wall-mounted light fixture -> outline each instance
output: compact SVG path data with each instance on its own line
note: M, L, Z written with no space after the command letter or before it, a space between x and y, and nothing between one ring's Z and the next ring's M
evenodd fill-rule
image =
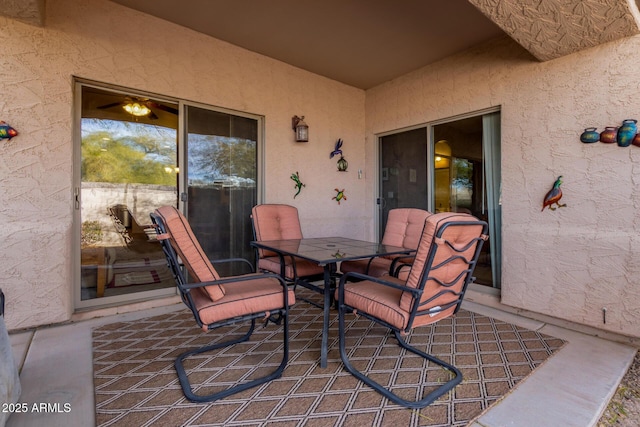
M292 128L295 132L295 138L296 142L308 142L308 125L304 121L304 116L298 117L297 115L292 117Z

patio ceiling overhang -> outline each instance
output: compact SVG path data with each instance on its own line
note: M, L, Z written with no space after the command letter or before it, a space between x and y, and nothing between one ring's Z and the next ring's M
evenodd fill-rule
M468 0L538 60L545 61L571 54L581 50L640 33L640 15L637 0L542 0L538 2L514 2L510 0Z
M45 20L45 0L0 0L0 14L29 24L40 26L44 26Z
M423 0L366 0L366 8L363 0L328 0L302 3L297 0L282 0L268 4L246 0L193 0L186 8L177 0L110 0L117 3L197 31L307 70L362 89L367 89L494 37L507 34L539 61L547 61L615 40L640 34L639 0L541 0L531 4L509 0L449 0L445 2L427 2ZM0 14L34 25L45 26L45 0L0 0ZM299 17L303 26L290 24Z

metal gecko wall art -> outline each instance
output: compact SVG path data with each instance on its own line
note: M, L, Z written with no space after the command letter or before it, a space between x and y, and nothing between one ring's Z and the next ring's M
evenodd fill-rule
M297 191L294 196L294 199L300 194L302 187L307 187L301 181L299 175L297 171L291 175L290 178L295 182L295 186L293 187L298 190Z

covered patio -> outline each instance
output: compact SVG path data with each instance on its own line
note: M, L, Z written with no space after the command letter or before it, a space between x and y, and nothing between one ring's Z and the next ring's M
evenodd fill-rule
M420 1L319 1L302 8L297 2L220 2L215 14L201 1L191 16L171 1L85 0L0 0L0 89L0 119L17 130L18 136L0 140L2 290L6 296L5 318L22 384L21 402L71 405L71 411L14 414L7 425L116 425L125 420L114 414L94 387L98 335L113 325L176 314L184 309L170 286L149 298L125 299L124 274L140 272L121 269L118 277L96 275L96 295L108 302L82 305L80 268L106 256L104 251L84 258L81 250L79 133L80 103L78 80L116 91L126 87L168 101L164 109L207 106L256 121L256 203L289 203L298 207L305 237L339 236L378 242L384 217L381 200L398 194L384 185L401 175L404 187L422 195L434 212L438 209L434 184L438 127L456 121L493 119L493 137L501 149L492 166L501 175L493 189L495 209L500 208L498 284L470 287L463 310L490 323L502 322L563 342L527 378L518 378L514 387L484 400L475 425L594 425L640 346L640 236L640 146L580 141L581 134L592 127L600 131L638 118L640 23L639 1L546 0L525 6L493 0ZM426 162L389 168L382 161L383 138L418 130L423 134ZM542 198L562 176L563 209L546 210ZM337 140L344 140L350 171L339 174L330 155ZM296 142L291 117L304 115L310 129L307 143ZM399 411L400 419L419 426L427 422L417 412ZM151 196L137 212L144 221L160 196ZM299 172L307 186L297 195L291 176ZM380 422L390 409L383 406L365 413ZM161 188L164 197L185 208L177 193ZM254 425L293 420L266 417L251 419ZM238 181L217 181L220 196ZM193 407L189 422L196 423L206 409ZM340 365L334 345L330 343L330 367ZM348 409L333 421L338 425L351 423ZM112 195L109 183L92 192ZM114 213L109 225L128 222ZM323 417L310 411L309 426ZM247 420L230 417L224 421L239 425ZM159 281L135 283L153 289ZM159 413L139 423L152 425ZM444 424L455 422L455 409ZM503 348L494 355L507 360Z
M176 326L176 316L186 311L182 305L153 308L16 334L11 335L17 363L21 368L22 402L70 403L71 410L66 412L61 405L59 412L33 412L11 415L7 427L30 426L45 423L49 426L89 425L122 426L205 424L222 425L265 425L278 422L293 425L421 425L428 426L467 425L471 413L471 426L480 427L561 425L580 427L596 425L622 377L632 362L636 351L634 347L614 342L607 336L597 337L469 301L464 304L459 322L475 315L474 337L466 344L478 345L476 333L494 335L486 326L492 324L504 333L510 331L512 324L524 334L533 333L548 337L552 346L559 345L550 357L528 375L529 363L519 357L506 339L498 352L465 352L459 341L456 347L466 377L457 392L419 411L384 402L380 396L358 383L342 369L336 350L336 332L332 331L330 363L327 369L318 369L319 353L315 333L292 334L295 347L310 347L311 361L293 360L282 379L212 405L190 403L182 395L170 359L167 365L168 382L154 391L139 373L118 374L117 366L135 364L142 367L148 364L133 356L136 351L128 351L109 364L103 351L114 346L131 346L131 334L142 329L154 336L154 327L162 327L164 318ZM514 387L500 386L502 374L496 375L496 358L512 361L511 369L526 369L508 380L517 382ZM309 322L309 316L320 316L321 311L302 302L297 305L307 319L294 317L295 330ZM491 357L476 368L461 359L472 354L480 359ZM490 388L492 383L499 389L476 394L471 390L479 381ZM276 402L286 403L290 399L297 404L288 410L274 406ZM129 382L109 390L109 382L125 380ZM119 343L112 336L119 331L126 341ZM427 339L434 339L433 331L426 330ZM176 335L165 330L162 335L169 338ZM309 384L291 385L306 378ZM531 352L539 351L529 342ZM129 331L119 329L128 325ZM94 371L97 377L94 390Z

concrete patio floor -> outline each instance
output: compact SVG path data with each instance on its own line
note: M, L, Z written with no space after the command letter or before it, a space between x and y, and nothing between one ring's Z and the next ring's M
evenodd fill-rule
M527 378L521 381L510 393L471 423L471 427L540 426L588 427L596 424L625 373L633 361L637 348L607 339L596 337L541 321L523 317L471 301L465 301L462 308L568 341L562 348ZM88 426L95 425L95 409L92 364L92 329L108 323L134 320L182 309L180 304L82 321L60 326L48 327L9 335L19 370L22 392L20 401L30 404L51 403L49 409L58 407L60 411L12 414L7 423L8 427L29 427L43 424L49 427Z

